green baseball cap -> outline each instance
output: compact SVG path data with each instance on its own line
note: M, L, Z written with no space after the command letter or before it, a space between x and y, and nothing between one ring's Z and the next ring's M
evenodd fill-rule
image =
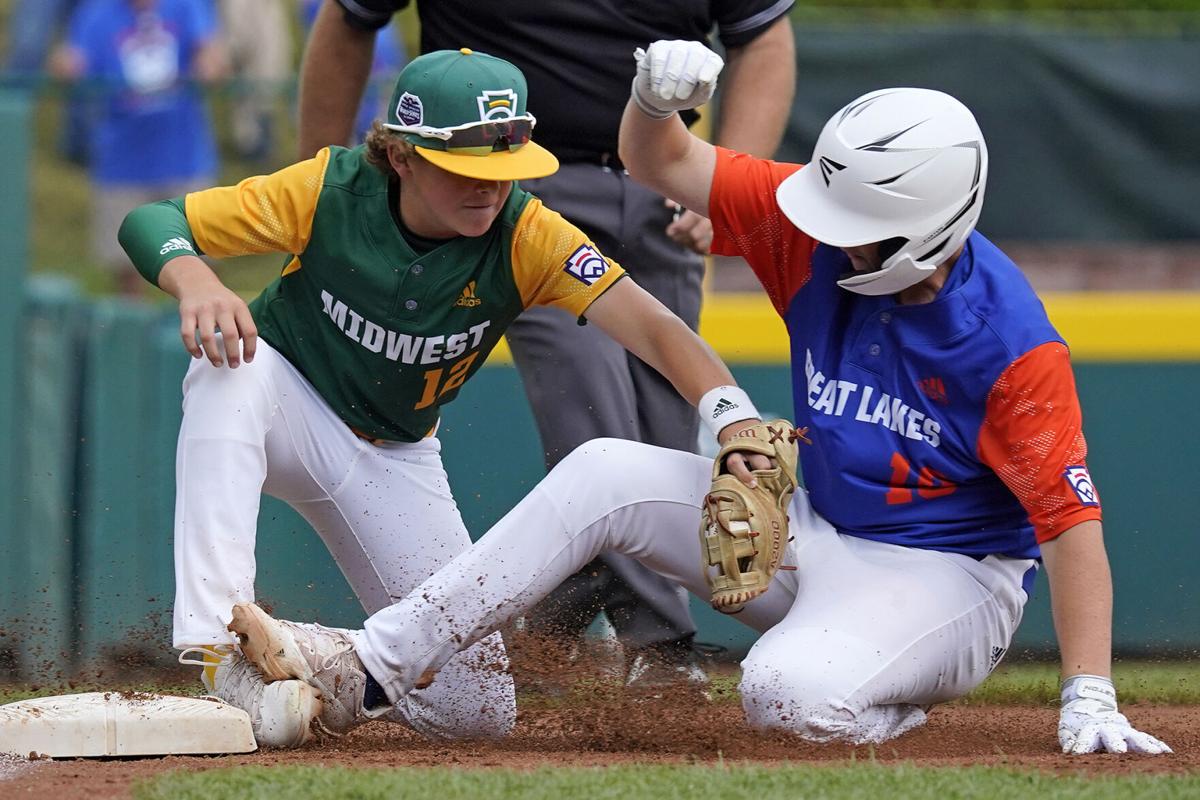
M527 84L520 70L507 61L465 48L458 50L440 50L417 57L402 69L393 92L384 127L400 133L427 160L448 172L484 180L515 180L542 177L556 172L559 164L553 154L530 140L535 120L526 110Z

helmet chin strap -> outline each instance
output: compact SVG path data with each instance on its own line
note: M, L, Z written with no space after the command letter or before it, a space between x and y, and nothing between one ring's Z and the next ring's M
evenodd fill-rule
M892 258L877 271L852 275L837 281L839 286L849 291L865 296L878 296L894 294L904 290L922 281L935 271L937 265L923 265L916 263L910 255L902 254Z

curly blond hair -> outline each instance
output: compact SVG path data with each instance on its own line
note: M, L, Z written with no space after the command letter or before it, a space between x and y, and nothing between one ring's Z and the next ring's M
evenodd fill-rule
M384 127L377 118L364 138L365 150L365 156L368 162L385 175L390 177L395 176L396 172L389 159L389 148L394 145L399 145L401 160L420 158L414 145L405 140L398 134Z

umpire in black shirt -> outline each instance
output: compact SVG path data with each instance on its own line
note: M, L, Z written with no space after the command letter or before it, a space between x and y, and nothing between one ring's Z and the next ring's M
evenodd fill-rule
M422 52L466 47L511 61L525 73L537 122L537 140L563 163L557 174L521 184L584 231L606 253L622 264L633 278L695 330L700 312L703 258L712 240L704 209L683 209L629 179L616 156L619 125L635 71L633 49L655 39L707 40L714 28L727 53L714 142L742 152L770 158L782 136L794 92L794 40L787 14L794 0L505 0L417 0ZM547 469L584 441L609 435L687 451L696 449L699 419L694 409L659 375L606 336L555 308L528 309L508 330L507 337L539 427ZM704 681L691 648L695 629L683 591L621 554L605 554L569 580L526 621L536 630L578 637L601 609L606 612L626 650L628 681L645 685L676 680ZM375 32L410 0L325 0L306 47L300 87L300 155L307 158L328 144L348 144L353 119L369 73ZM696 112L684 112L685 122L695 122Z

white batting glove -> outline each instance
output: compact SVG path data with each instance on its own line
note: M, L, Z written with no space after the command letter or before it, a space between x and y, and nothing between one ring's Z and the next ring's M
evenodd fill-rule
M1117 711L1116 694L1112 681L1106 678L1090 675L1075 675L1062 684L1061 697L1062 702L1058 734L1063 753L1076 755L1096 752L1158 754L1174 752L1168 745L1154 737L1133 728L1125 716Z
M637 72L632 87L632 97L643 113L655 119L666 119L678 111L695 108L709 101L715 90L718 76L724 65L723 59L700 42L679 40L660 40L652 43L647 50L636 48L634 55L637 65Z

